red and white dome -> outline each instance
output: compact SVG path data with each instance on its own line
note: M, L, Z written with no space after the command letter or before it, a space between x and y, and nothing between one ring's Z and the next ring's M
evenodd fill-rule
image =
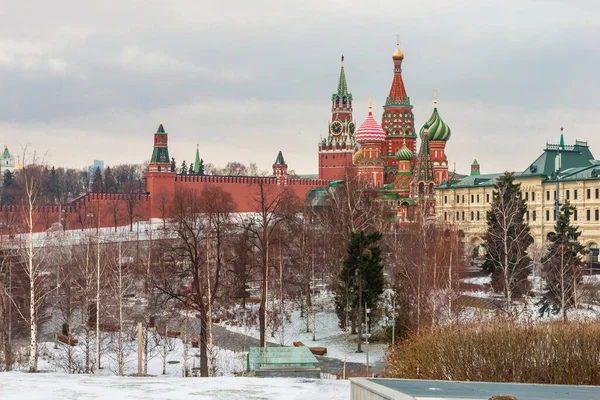
M366 119L356 132L355 136L355 140L359 143L381 143L385 141L386 137L385 133L378 122L373 118L372 112L370 109Z

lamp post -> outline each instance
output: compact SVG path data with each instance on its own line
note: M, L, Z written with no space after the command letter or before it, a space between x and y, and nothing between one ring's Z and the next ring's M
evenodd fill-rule
M362 353L362 323L361 319L362 315L362 277L358 268L355 271L355 277L358 281L359 285L359 297L358 308L359 306L358 315L359 319L358 324L358 344L357 353Z
M369 319L369 315L371 310L372 309L368 308L366 301L365 304L365 333L366 355L366 373L368 377L369 371L369 331L368 327Z

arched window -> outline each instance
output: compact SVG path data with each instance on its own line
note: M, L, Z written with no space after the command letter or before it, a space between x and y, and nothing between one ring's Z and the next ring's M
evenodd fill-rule
M424 184L422 181L420 184L419 182L418 191L419 195L424 195Z

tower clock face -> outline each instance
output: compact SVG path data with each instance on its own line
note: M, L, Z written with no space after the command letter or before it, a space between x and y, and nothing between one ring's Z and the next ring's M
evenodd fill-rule
M330 133L335 136L337 136L341 134L343 129L343 126L341 122L339 121L335 121L330 124Z
M355 130L355 124L352 122L351 121L348 125L348 130L350 135L353 136L354 136Z

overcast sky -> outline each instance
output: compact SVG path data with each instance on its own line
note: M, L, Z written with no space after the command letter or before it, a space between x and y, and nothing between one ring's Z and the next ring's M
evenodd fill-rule
M162 119L169 134L171 156L189 163L198 143L204 161L223 166L228 161L254 162L269 169L281 149L290 168L300 173L317 173L317 141L326 134L330 111L330 96L336 90L341 53L345 55L348 86L354 97L354 117L359 125L365 119L369 94L373 95L376 120L381 120L381 106L389 90L393 72L392 55L398 33L404 58L403 75L419 129L432 112L432 89L438 89L439 113L453 131L446 150L451 165L455 161L459 172L466 172L474 156L480 161L482 173L525 168L541 151L547 141L557 142L561 125L565 128L565 141L588 140L596 157L600 158L600 2L593 0L505 0L501 1L467 0L434 1L280 0L224 1L206 0L130 1L6 0L0 9L0 137L15 154L25 145L45 153L50 164L81 167L101 158L108 164L148 161L152 151L152 135Z

